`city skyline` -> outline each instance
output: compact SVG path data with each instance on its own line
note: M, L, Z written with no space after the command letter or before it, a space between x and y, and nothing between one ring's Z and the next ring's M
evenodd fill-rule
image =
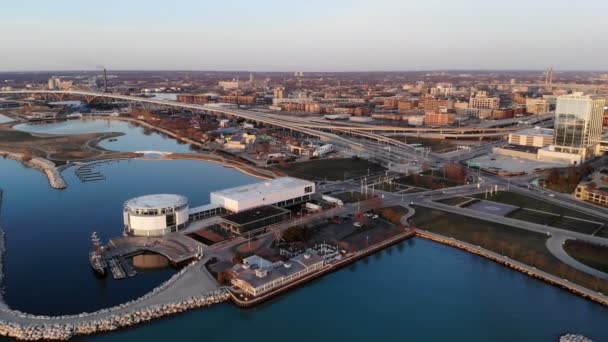
M446 3L438 1L417 2L385 0L372 3L365 1L313 1L287 4L274 0L252 2L234 1L215 3L182 0L168 4L157 1L135 1L125 4L112 0L99 5L66 0L49 3L34 0L4 5L0 31L9 32L0 38L5 53L0 62L0 71L94 70L101 64L112 70L125 70L292 71L321 72L467 70L543 70L549 65L558 70L608 70L608 63L602 56L608 53L608 47L595 43L608 34L608 27L596 24L608 8L608 4L592 0L582 1L574 9L571 2L538 0L531 4L518 0L503 6L475 0Z

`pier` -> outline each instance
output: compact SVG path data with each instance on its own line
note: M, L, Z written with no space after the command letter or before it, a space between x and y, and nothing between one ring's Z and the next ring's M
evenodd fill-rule
M94 164L88 164L84 166L82 166L77 168L75 172L76 176L83 182L97 181L107 179L99 172L98 172L93 171Z

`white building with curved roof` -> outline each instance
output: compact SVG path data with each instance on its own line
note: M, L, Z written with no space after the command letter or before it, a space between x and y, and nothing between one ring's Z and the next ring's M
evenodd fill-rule
M185 196L170 194L155 194L137 197L129 200L124 203L123 210L123 215L125 230L127 234L138 236L161 236L171 232L175 232L187 225L189 218L189 213L188 200Z

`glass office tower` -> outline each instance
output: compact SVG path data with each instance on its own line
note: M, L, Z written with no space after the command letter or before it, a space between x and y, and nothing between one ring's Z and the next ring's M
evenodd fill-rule
M602 124L605 102L605 98L591 96L580 93L575 93L571 95L567 95L558 97L557 102L555 118L554 145L553 147L555 151L581 155L583 160L589 159L594 155L600 140L602 132Z

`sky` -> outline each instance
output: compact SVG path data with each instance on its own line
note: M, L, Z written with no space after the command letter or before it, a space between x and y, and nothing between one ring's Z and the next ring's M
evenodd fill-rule
M0 71L59 70L91 70L102 64L111 70L227 70L273 71L373 71L518 69L523 70L542 70L551 65L558 70L608 70L608 0L602 0L361 0L25 0L1 0L0 5Z

